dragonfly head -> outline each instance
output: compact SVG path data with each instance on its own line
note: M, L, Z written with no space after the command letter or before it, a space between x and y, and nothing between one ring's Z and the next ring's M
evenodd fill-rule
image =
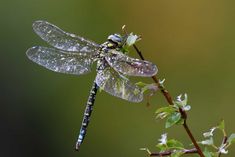
M109 35L108 38L109 41L117 45L117 47L121 47L123 44L123 39L121 35L119 34L111 34L113 35Z

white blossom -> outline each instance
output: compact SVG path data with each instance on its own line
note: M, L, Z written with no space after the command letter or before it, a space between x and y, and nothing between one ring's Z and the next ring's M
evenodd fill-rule
M165 145L167 144L167 133L166 133L161 135L161 139L159 139L160 143L158 144Z
M214 143L213 138L208 139L200 142L202 143L200 144L207 145L213 145Z
M181 93L178 97L177 95L177 101L181 102L182 101L181 96L182 98L182 94Z
M213 132L216 131L214 130L218 128L216 127L212 127L214 128L211 128L209 132L207 132L203 133L204 138L205 137L209 137L213 136Z
M159 82L162 86L165 81L165 79L161 80L159 78Z
M225 148L226 144L224 144L220 147L219 148L219 152L223 154L227 154L228 152L228 150L225 150Z
M134 44L135 44L135 43L139 37L137 35L133 35L133 33L129 33L131 34L127 37L126 43L129 47L130 46Z
M182 108L184 111L189 111L191 108L191 106L189 105L187 105Z

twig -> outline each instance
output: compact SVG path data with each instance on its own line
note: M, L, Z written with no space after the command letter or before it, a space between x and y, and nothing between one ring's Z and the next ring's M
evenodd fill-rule
M174 151L164 151L166 152L162 152L150 153L149 156L158 156L162 157L163 156L168 156L174 153ZM193 154L198 153L198 152L196 148L191 149L183 150L181 151L185 154Z
M187 117L187 113L180 108L179 110L181 115L181 116L184 120L183 126L187 133L193 144L197 150L197 153L201 156L199 157L204 157L204 155L202 151L197 143L188 126L186 122ZM151 77L158 86L161 91L161 92L164 96L169 104L172 105L174 104L171 96L169 92L163 87L162 86L159 81L159 79L155 76ZM143 55L136 45L134 44L133 46L136 51L142 60L145 60Z

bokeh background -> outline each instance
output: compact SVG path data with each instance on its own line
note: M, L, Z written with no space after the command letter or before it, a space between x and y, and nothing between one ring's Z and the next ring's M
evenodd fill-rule
M147 147L156 152L155 146L162 133L168 132L168 136L180 140L186 144L191 143L182 127L178 126L167 130L164 129L164 123L155 120L154 112L159 107L167 104L162 95L158 93L150 100L151 106L146 108L146 100L138 104L131 103L111 96L104 92L98 94L88 133L82 146L80 152L75 152L73 148L79 131L85 105L92 82L95 76L95 67L92 73L80 77L55 73L38 66L27 59L25 53L28 48L37 45L47 45L32 30L31 26L34 20L46 20L66 30L100 43L104 42L109 34L121 31L121 27L125 24L129 31L142 35L143 39L138 45L147 59L157 64L159 68L158 78L166 78L165 85L174 97L182 93L188 93L192 109L189 113L188 123L198 141L202 139L202 133L207 131L223 118L226 123L226 129L229 134L235 131L234 119L235 105L234 101L235 77L235 1L231 0L153 0L141 1L131 0L127 1L123 0L66 0L0 0L0 70L1 74L0 129L0 157L77 157L99 156L110 157L145 157L146 153L138 150L142 147ZM229 157L235 156L235 146L231 146ZM139 78L135 80L151 83L151 79ZM217 133L219 137L215 142L220 143L221 134ZM132 51L132 57L139 57Z

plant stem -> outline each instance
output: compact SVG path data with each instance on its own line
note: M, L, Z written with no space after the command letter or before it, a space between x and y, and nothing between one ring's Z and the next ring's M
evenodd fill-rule
M197 143L188 126L186 122L187 117L187 113L180 108L179 111L181 115L181 116L184 120L183 126L192 142L197 150L197 153L201 156L199 157L204 157L204 153L203 155L202 151ZM157 85L158 87L161 91L161 92L164 96L167 101L170 105L174 105L172 98L169 92L160 84L159 80L156 76L152 76L152 78ZM133 46L136 51L142 60L145 60L141 52L135 44Z
M204 157L204 155L196 141L189 128L186 122L186 119L183 124L183 126L191 140L197 150L199 155L202 157Z
M159 152L149 154L149 156L161 156L159 157L164 156L168 156L172 154L173 153L175 152L172 151L164 151L166 152L161 152L157 153ZM197 149L196 148L192 148L194 149L183 150L181 151L185 154L193 154L198 153Z

